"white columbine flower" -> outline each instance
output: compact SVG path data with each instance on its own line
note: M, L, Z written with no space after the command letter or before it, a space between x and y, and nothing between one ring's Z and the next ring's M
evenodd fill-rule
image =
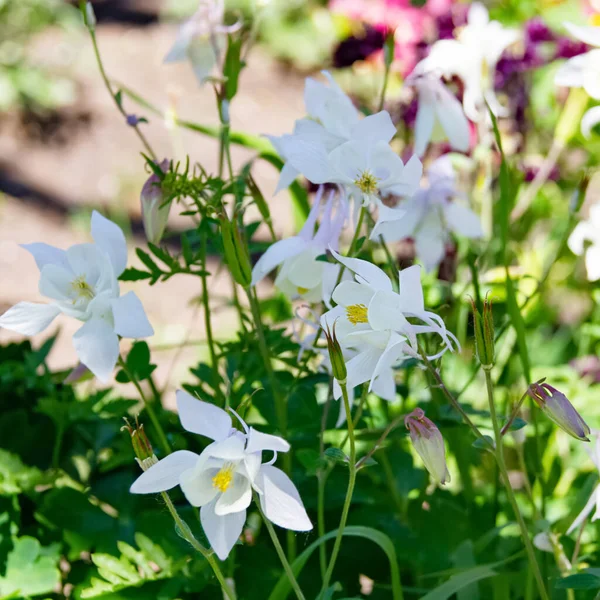
M560 86L571 87L582 87L590 97L596 100L600 100L600 27L594 26L578 26L571 23L564 23L565 27L573 37L595 48L591 50L568 60L560 67L555 76L555 83ZM586 112L582 119L581 128L584 135L589 138L592 128L600 122L600 107L593 107Z
M494 81L496 66L503 52L522 36L517 29L507 29L497 21L490 21L487 8L479 2L474 2L469 9L467 25L461 28L456 40L440 40L434 43L428 57L423 60L419 68L427 71L440 72L446 76L457 75L464 83L463 105L468 118L476 122L487 116L486 101L496 116L507 116L507 110L499 103L494 90Z
M464 195L457 190L455 173L449 156L445 155L433 162L427 172L427 182L409 199L402 202L396 207L392 208L385 206L380 207L378 220L372 232L372 240L382 235L386 242L392 242L407 238L414 238L416 253L428 271L436 267L444 257L445 245L450 233L472 238L482 237L483 233L478 216L465 206L454 200Z
M119 355L119 336L130 338L150 337L154 333L138 297L132 292L120 296L118 278L125 269L127 260L127 248L124 234L116 224L94 211L91 220L91 232L95 243L79 244L72 246L65 251L42 243L35 243L22 246L32 254L40 271L39 292L51 300L50 304L19 302L0 317L0 326L25 335L35 335L48 327L55 317L62 313L85 323L73 336L74 347L81 362L101 381L105 381L110 377Z
M585 262L588 280L591 281L596 281L600 279L600 204L595 204L590 209L588 220L582 221L575 227L568 240L568 245L572 252L579 256L585 254Z
M305 85L304 99L308 118L297 120L295 124L293 134L278 137L268 136L278 153L287 160L286 148L288 148L290 138L322 145L328 153L351 137L352 129L359 121L359 113L348 96L343 91L327 71L321 71L328 81L328 85L311 78L306 78ZM275 194L288 187L300 173L288 160L282 170Z
M262 433L247 425L240 419L244 432L233 429L230 415L217 406L197 400L185 392L177 391L177 403L181 425L188 431L214 440L200 455L184 450L173 452L145 471L131 486L131 492L140 494L157 493L169 490L179 485L190 505L200 508L201 524L213 550L221 560L225 560L240 536L246 519L246 511L252 501L252 489L258 494L264 516L278 526L296 531L309 531L312 526L296 488L287 475L272 465L278 452L287 452L290 446L283 438ZM262 463L262 451L272 451L275 456L270 462Z
M600 484L597 484L592 493L587 503L566 532L568 536L583 523L594 509L596 509L592 517L592 522L600 518ZM585 446L585 449L596 468L600 472L600 431L594 429L589 436L593 438L591 446Z
M341 194L335 202L335 192L331 192L325 205L319 228L315 234L315 225L320 212L323 189L319 189L306 222L298 235L278 241L271 245L254 266L252 274L252 285L255 285L277 266L282 265L275 281L276 287L293 300L300 298L312 303L323 301L328 305L339 271L339 266L318 260L317 257L326 253L328 247L337 248L341 232L348 215L347 201ZM336 212L333 216L334 202L337 204Z
M227 43L227 34L239 29L240 23L229 26L223 25L224 11L224 0L200 0L199 6L193 16L180 27L175 43L163 61L169 63L189 60L199 83L203 84L211 74L215 68L220 66Z
M461 103L446 87L438 75L424 70L421 62L406 79L406 85L412 86L416 89L418 96L418 107L415 125L415 155L423 156L430 141L439 141L447 138L452 148L461 152L468 151L470 143L470 128Z
M372 202L379 204L380 197L391 194L398 195L408 195L417 189L422 173L422 165L417 157L413 156L406 165L392 149L389 144L396 130L387 111L382 111L365 118L353 127L350 139L329 152L324 144L293 136L287 136L280 140L284 153L290 164L306 177L310 181L315 184L334 183L345 186L349 193L366 205Z
M336 335L342 347L353 349L358 353L347 362L348 380L348 389L370 380L373 390L374 380L409 357L419 358L417 335L430 332L440 335L444 343L444 349L433 358L437 358L446 351L459 346L456 338L448 332L441 318L433 313L425 310L423 294L420 278L420 267L414 266L399 272L399 293L394 291L389 277L378 267L364 260L344 257L333 251L335 258L354 273L356 281L343 281L335 288L332 298L338 306L323 315L321 319L322 327L332 330L335 324ZM334 397L339 398L341 390L334 382ZM424 324L414 324L408 321L409 317L419 320Z

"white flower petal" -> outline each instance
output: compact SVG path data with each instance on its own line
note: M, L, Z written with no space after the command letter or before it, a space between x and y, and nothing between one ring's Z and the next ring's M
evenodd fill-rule
M0 328L4 328L25 335L34 335L46 329L57 315L62 311L54 305L50 304L42 304L26 302L20 302L4 313L0 318Z
M365 260L341 256L337 252L330 248L335 259L341 263L356 274L359 283L365 283L375 289L386 290L392 290L391 282L386 274L379 268L373 264Z
M216 441L221 441L229 437L232 426L232 421L230 416L227 412L216 406L199 400L193 397L188 393L179 389L176 394L177 406L180 420L183 428L190 432L207 437Z
M399 331L404 331L408 329L410 325L401 310L401 300L400 295L392 291L377 291L368 306L368 315L369 323L375 331L388 331L392 330Z
M191 63L194 73L199 84L203 84L210 75L217 63L217 59L213 42L222 48L224 44L221 36L215 35L212 41L208 35L203 37L201 36L194 37L187 49L187 55Z
M572 36L585 43L592 46L600 46L600 27L594 26L579 26L569 22L564 22L564 26Z
M585 256L585 260L587 275L589 281L596 281L600 280L600 246L596 245L593 245L586 250Z
M181 474L188 470L193 468L199 457L197 454L186 450L179 450L168 455L139 476L130 488L130 493L141 494L156 493L169 490L178 485Z
M438 101L435 106L437 117L453 149L462 152L468 152L470 144L470 127L461 103L444 85L440 83Z
M41 269L39 284L39 292L45 297L60 301L69 300L73 291L73 282L75 275L70 268L65 268L55 264L47 264Z
M242 532L246 518L246 510L221 516L215 514L215 507L216 501L214 501L204 506L200 509L200 515L202 527L211 546L220 560L225 560L228 556L231 550L238 540Z
M554 81L556 85L567 87L583 87L585 69L588 63L588 59L587 54L582 54L574 57L566 61L559 69L556 73Z
M377 377L374 378L371 383L372 393L389 402L392 402L396 400L396 386L394 372L391 368L384 369L382 367Z
M215 505L215 513L220 516L226 515L232 513L237 513L247 508L251 502L252 496L252 490L250 481L239 473L234 474L232 483L225 492L219 496Z
M195 28L193 21L188 21L180 27L173 46L164 58L165 63L179 62L180 61L186 60L188 47L191 42Z
M299 494L293 483L285 473L273 466L262 465L259 475L263 492L260 496L261 507L266 517L275 524L284 528L296 531L310 531L313 527L306 512Z
M401 300L401 310L406 313L410 313L415 314L424 311L424 299L421 278L421 268L418 264L399 271L399 293Z
M24 244L20 246L28 251L34 258L39 270L41 271L43 267L49 264L53 264L64 267L67 267L68 264L65 251L44 243L32 243L30 244Z
M127 247L124 233L118 225L106 218L96 211L93 211L91 222L91 234L97 246L109 256L116 277L119 277L125 269L127 264Z
M369 148L366 144L354 140L350 140L334 149L329 155L329 161L333 173L330 177L330 181L335 182L340 182L349 185L353 185L356 180L359 179L364 172L370 169L367 153Z
M143 338L152 336L154 331L147 317L142 304L140 300L135 293L130 291L125 295L111 301L112 312L114 319L114 329L117 334L126 338Z
M449 229L459 235L470 238L478 238L484 236L479 217L472 211L468 208L461 205L455 202L449 202L444 205L444 217Z
M324 183L332 181L333 174L331 169L327 152L324 146L314 142L310 142L298 139L294 136L286 136L282 143L283 149L289 163L310 181L316 184Z
M291 185L298 176L300 174L298 170L294 168L291 164L286 162L281 170L279 179L275 190L274 195L287 188Z
M342 281L335 289L332 296L335 303L344 307L354 305L361 304L367 307L372 298L374 293L373 289L366 285L360 284L354 281Z
M430 271L440 263L445 253L445 242L444 233L439 219L430 213L421 225L415 236L415 245L417 256L423 263L427 271Z
M290 448L290 444L282 438L278 436L263 433L250 426L246 448L246 453L253 453L268 450L279 452L287 452Z
M396 133L396 129L388 112L384 110L366 117L360 121L352 128L351 134L351 138L367 145L371 145L379 141L389 143Z
M375 382L379 380L383 375L388 374L388 385L389 383L389 373L392 373L392 380L393 390L391 397L385 398L389 401L395 400L395 384L393 378L393 374L392 367L396 365L400 360L409 358L405 351L406 345L406 340L403 336L393 333L390 337L387 347L381 355L374 370L368 391L374 390L375 386ZM386 388L385 393L389 394L390 390Z
M286 260L300 253L307 248L307 241L298 236L293 237L281 240L272 244L260 258L255 265L252 271L252 285L256 285L260 281L271 271Z
M423 166L418 156L413 155L406 164L398 176L394 177L387 182L385 186L385 191L400 196L412 196L418 190L423 171Z
M382 353L382 348L366 347L366 349L362 349L358 354L349 360L346 364L348 374L347 387L349 390L361 384L371 380L378 361ZM338 382L334 380L334 397L337 401L342 395Z
M73 336L73 344L80 360L100 381L105 382L109 379L113 371L119 355L119 342L118 337L111 326L104 319L92 319L84 324Z
M219 490L213 484L213 478L218 471L214 469L198 469L197 464L195 467L187 469L180 474L179 480L179 484L187 500L192 506L201 507L210 502L219 494Z
M230 461L242 460L245 456L245 450L246 436L240 432L235 432L227 438L221 441L217 441L213 443L206 449L210 456Z
M414 151L417 156L423 156L431 139L432 135L435 118L435 107L433 102L426 101L421 93L419 97L419 101L414 130L415 146Z
M581 122L581 130L583 135L588 139L591 135L592 130L600 121L600 106L595 106L586 111L584 115Z
M371 239L374 240L383 235L385 242L393 242L413 236L417 227L424 216L428 205L419 191L414 197L402 203L395 209L381 206L379 212L379 219L372 232Z

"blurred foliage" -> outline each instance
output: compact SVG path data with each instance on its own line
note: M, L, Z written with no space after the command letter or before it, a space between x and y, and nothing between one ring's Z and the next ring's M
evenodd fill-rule
M34 36L52 25L67 28L74 27L78 20L76 10L62 0L0 0L0 111L18 107L22 107L32 110L55 108L69 101L73 95L73 87L67 75L52 72L48 67L31 59L29 46Z

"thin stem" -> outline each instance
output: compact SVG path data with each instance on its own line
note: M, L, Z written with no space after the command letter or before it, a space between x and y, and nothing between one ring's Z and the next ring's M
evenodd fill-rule
M167 493L162 491L161 495L167 507L173 518L180 533L184 538L193 548L204 556L211 567L224 593L229 600L236 600L236 596L229 585L221 570L219 565L214 556L213 552L207 549L196 539L188 525L180 516Z
M323 583L321 594L322 595L326 592L329 586L335 565L340 549L354 490L357 470L356 465L356 451L354 429L346 382L340 382L345 409L346 410L348 431L350 444L349 469L349 481L339 526L328 568Z
M121 356L119 356L118 363L127 376L136 388L157 434L164 453L169 455L172 451L169 442L155 412L151 402L147 398L139 382L131 371Z
M211 361L213 381L213 385L216 395L224 405L224 401L220 386L219 365L214 342L209 301L209 295L206 270L207 264L207 251L206 230L200 234L201 241L200 246L200 256L202 272L201 278L202 286L202 301L204 312L204 318L206 335Z
M257 500L256 504L259 508L260 514L272 540L285 572L296 595L299 600L305 600L305 597L294 574L290 564L287 559L277 535L272 524L264 515Z
M347 257L353 257L358 240L359 240L363 222L368 209L363 205L360 210L359 216L354 235L352 239L350 247L348 251ZM337 278L334 288L338 286L342 279L345 269L345 265L341 265L340 271ZM315 345L317 340L315 339Z
M384 107L385 97L389 80L390 71L391 65L391 61L385 60L385 67L384 76L381 94L379 100L378 111L382 111Z
M317 473L317 481L318 485L317 494L317 526L319 537L325 536L325 488L327 479L331 470L330 466L325 468L320 468ZM329 389L322 415L319 440L319 453L322 459L324 457L325 445L324 435L332 399L332 385L330 381ZM320 544L319 549L319 558L321 575L321 579L324 579L327 568L327 559L326 544Z
M530 565L536 580L539 594L543 600L549 600L549 598L535 554L535 551L526 525L520 510L510 482L504 459L503 450L503 439L495 408L493 384L490 371L489 369L484 369L485 374L489 408L494 431L495 441L495 454L501 477L505 487L508 499L511 505L519 526L528 556Z
M527 390L522 396L519 401L515 406L508 420L501 430L501 435L504 436L508 431L510 427L514 421L524 401L528 395Z
M112 86L104 68L98 46L95 32L93 29L89 29L97 64L104 83L117 108L126 120L129 116L123 108L112 88ZM156 162L157 158L149 143L137 124L132 126L146 150L149 156Z

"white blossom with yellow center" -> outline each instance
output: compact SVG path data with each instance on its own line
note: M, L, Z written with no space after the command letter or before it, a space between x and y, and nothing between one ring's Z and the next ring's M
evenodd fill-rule
M131 492L141 494L162 492L179 485L189 503L200 508L201 524L212 547L219 558L223 561L240 538L254 490L258 495L262 511L269 520L282 527L297 531L309 531L312 526L295 486L286 474L272 465L278 452L287 452L290 446L283 438L257 431L239 418L243 431L233 429L231 416L217 406L198 400L181 390L177 394L177 405L182 426L188 431L213 439L200 455L184 450L177 451L160 460L141 475L131 487ZM262 451L271 451L274 455L270 462L262 463Z
M79 244L63 250L39 242L22 246L32 254L40 271L39 292L52 301L48 304L22 302L14 306L0 317L0 326L25 335L34 335L44 330L61 313L85 323L73 336L74 347L82 364L101 380L106 381L111 375L119 354L119 337L142 338L153 335L153 331L140 301L132 291L121 297L118 278L125 269L127 261L127 247L124 234L118 226L94 210L91 220L91 233L95 243Z

